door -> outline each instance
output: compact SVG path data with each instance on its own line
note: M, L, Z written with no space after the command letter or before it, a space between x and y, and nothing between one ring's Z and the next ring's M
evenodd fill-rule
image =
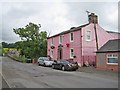
M62 54L62 48L60 46L58 49L58 60L61 60L63 55L62 56L63 52Z

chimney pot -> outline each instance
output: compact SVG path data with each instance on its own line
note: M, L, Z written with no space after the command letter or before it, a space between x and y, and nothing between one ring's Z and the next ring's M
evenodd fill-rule
M99 16L95 15L95 13L92 13L89 15L88 16L89 23L92 23L97 24L98 22L98 17Z

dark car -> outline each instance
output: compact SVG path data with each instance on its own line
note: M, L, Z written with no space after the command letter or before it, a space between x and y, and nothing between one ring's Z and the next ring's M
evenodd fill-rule
M64 71L67 70L77 70L78 69L78 65L77 62L75 62L71 60L55 60L53 64L52 63L52 68L55 69L59 69Z

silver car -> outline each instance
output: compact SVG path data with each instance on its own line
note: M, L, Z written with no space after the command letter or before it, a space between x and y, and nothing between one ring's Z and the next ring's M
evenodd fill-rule
M38 60L38 65L41 66L39 65L46 66L52 66L53 62L51 59L50 61L48 57L40 57Z

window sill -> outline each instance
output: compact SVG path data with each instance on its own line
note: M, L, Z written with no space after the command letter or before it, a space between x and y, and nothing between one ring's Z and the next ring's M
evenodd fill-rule
M75 57L70 57L70 59L73 59Z
M118 64L112 63L107 63L107 65L114 66L118 66Z
M86 42L90 42L92 40L86 40Z
M70 42L73 42L73 40L70 40Z

